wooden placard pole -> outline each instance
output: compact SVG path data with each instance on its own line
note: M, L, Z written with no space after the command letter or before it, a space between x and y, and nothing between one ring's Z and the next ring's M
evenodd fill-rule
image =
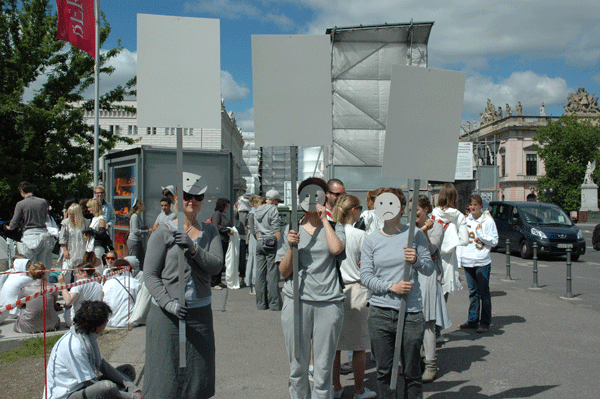
M177 194L178 217L178 233L184 233L183 193L183 139L182 128L178 127L176 130L177 138L177 153L176 151L177 172L178 196ZM185 306L185 290L186 284L184 280L185 276L185 265L184 250L180 248L178 253L179 275L179 303L183 306ZM179 364L180 368L186 368L186 323L184 319L179 319Z
M398 321L393 360L393 365L390 385L390 389L394 391L396 390L401 349L403 340L403 334L407 304L407 295L401 295L400 309L398 316ZM418 198L420 187L420 179L415 179L412 181L413 189L412 200L413 204L410 213L408 239L407 244L407 248L413 248L414 234L416 222L416 213L418 202ZM411 268L410 264L405 263L404 272L402 280L405 281L409 281ZM407 365L403 364L403 369L404 371Z
M301 326L300 321L300 309L299 286L299 272L298 249L298 245L294 243L292 247L293 279L294 314L294 351L296 358L300 358L300 330ZM292 230L299 232L298 228L297 195L296 183L297 179L298 167L297 160L298 150L298 146L290 146L291 170L291 200L292 204L291 217L291 226Z

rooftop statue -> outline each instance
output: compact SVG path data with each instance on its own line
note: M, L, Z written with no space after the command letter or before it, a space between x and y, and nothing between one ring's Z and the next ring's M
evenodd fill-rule
M564 107L565 111L564 115L593 116L600 116L600 107L598 104L598 97L596 97L592 94L587 93L584 88L579 88L577 93L572 93L568 95L568 103Z

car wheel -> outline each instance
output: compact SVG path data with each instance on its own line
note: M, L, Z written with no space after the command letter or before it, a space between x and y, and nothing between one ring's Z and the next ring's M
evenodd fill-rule
M521 242L520 251L521 258L525 259L529 259L532 258L532 250L531 245L526 241Z
M571 257L571 261L575 262L579 260L580 256L580 254L572 254Z

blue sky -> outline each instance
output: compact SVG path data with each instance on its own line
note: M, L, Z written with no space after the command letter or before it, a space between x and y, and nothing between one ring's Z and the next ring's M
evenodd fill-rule
M114 47L120 37L124 50L114 63L118 70L113 76L103 79L102 91L126 81L136 74L136 13L143 13L221 19L221 87L227 110L233 111L239 126L245 131L253 131L251 34L324 34L326 28L389 23L434 22L429 43L429 67L465 71L467 76L462 122L480 120L479 113L484 112L487 97L498 107L508 103L513 108L521 100L526 115L538 115L541 102L545 102L547 115L562 115L568 94L580 87L600 96L600 0L584 0L573 2L550 0L477 1L469 0L376 0L296 0L186 0L126 0L122 1L101 1L101 7L113 31L102 49Z

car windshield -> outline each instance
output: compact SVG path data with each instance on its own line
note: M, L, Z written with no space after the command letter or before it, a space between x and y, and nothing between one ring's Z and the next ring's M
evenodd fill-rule
M549 207L525 207L520 210L522 216L527 223L534 225L547 225L570 226L573 225L566 214L560 209Z

